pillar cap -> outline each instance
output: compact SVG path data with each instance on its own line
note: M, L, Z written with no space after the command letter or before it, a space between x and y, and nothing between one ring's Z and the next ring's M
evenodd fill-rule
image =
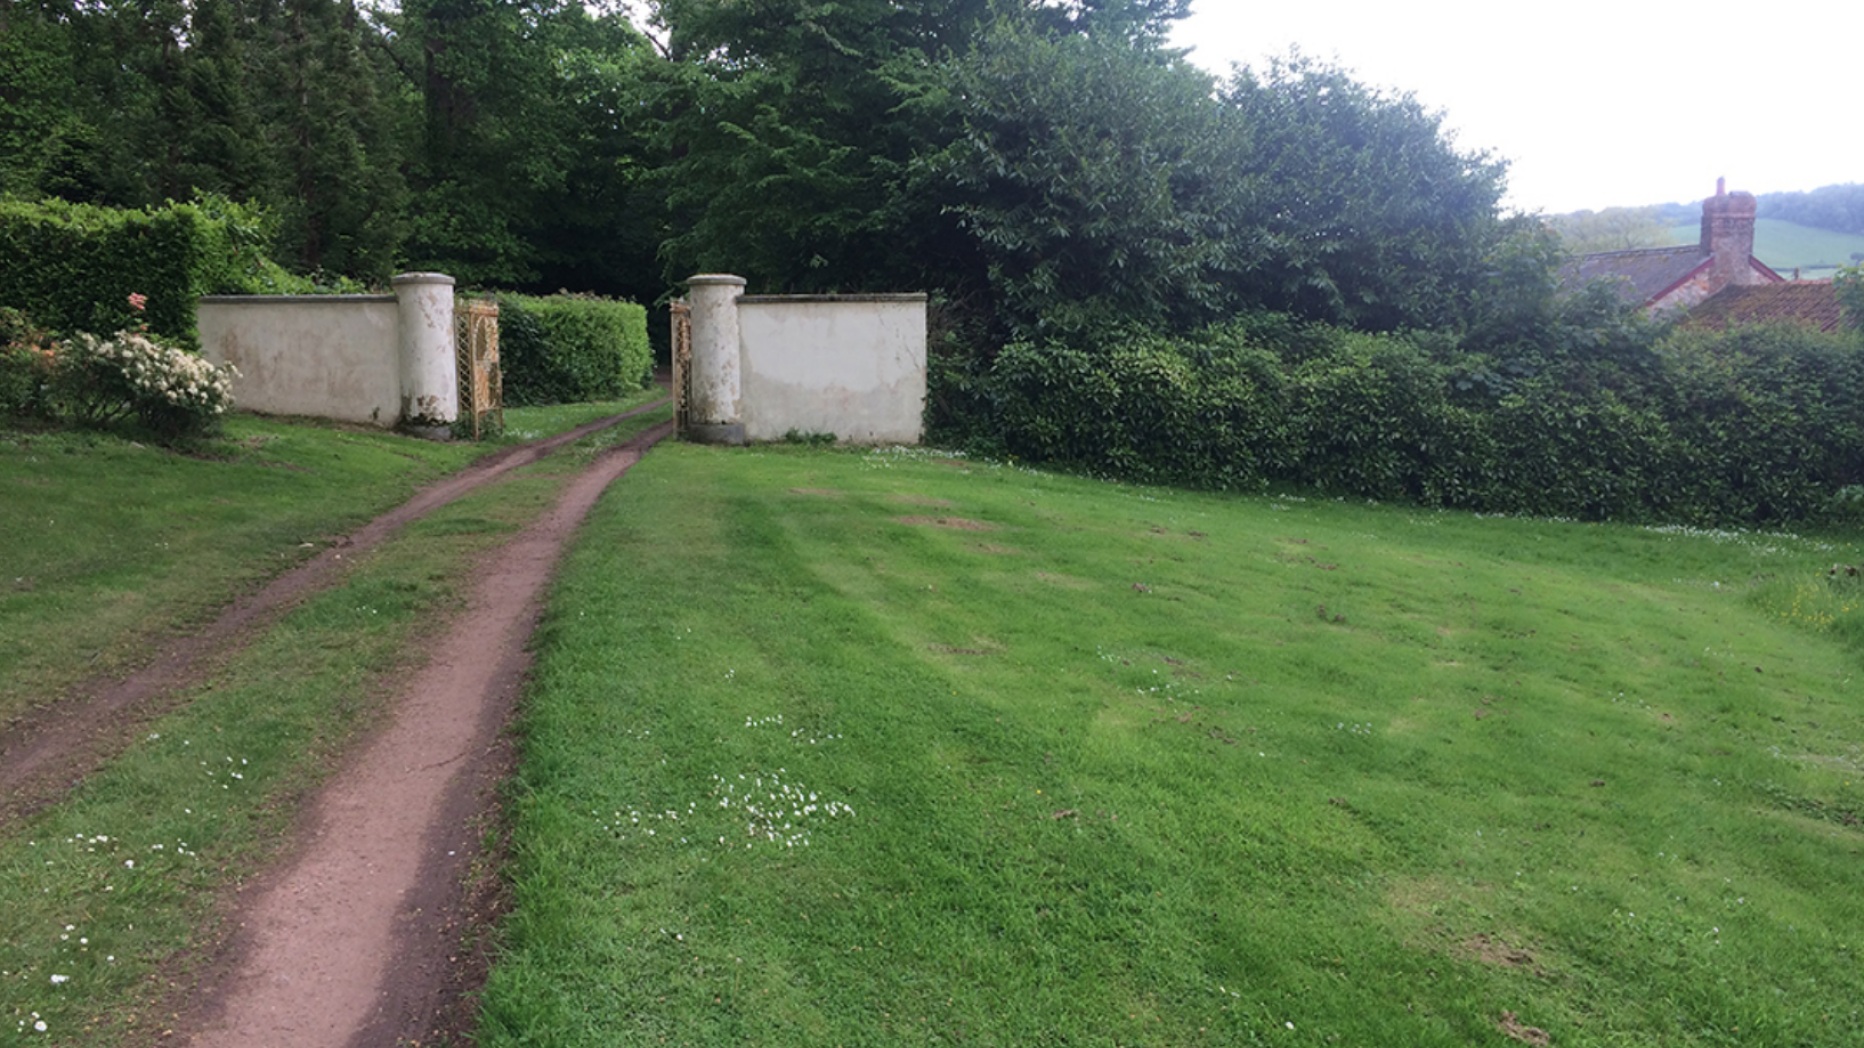
M406 285L413 285L432 284L450 286L454 286L456 282L454 277L443 273L433 272L409 272L394 275L390 279L390 286L399 287Z
M747 280L741 276L719 273L695 274L688 278L686 282L689 286L735 286L742 287L747 284Z

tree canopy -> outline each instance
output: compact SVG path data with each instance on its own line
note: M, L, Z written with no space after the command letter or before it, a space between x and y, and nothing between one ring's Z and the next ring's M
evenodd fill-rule
M1671 243L1670 224L1665 221L1659 208L1653 207L1634 208L1614 207L1596 211L1586 210L1552 217L1548 223L1560 235L1566 253L1575 255L1666 246Z
M1294 55L1219 82L1189 64L1166 40L1190 0L657 0L642 32L616 9L552 0L411 0L382 9L336 0L0 0L0 191L133 208L208 192L259 202L273 214L278 257L294 269L377 279L398 267L442 268L468 282L529 289L580 288L650 299L693 270L733 269L773 292L926 288L963 304L996 333L1063 332L1106 321L1183 329L1253 307L1379 330L1464 323L1487 258L1503 240L1501 162L1460 148L1414 98L1371 90L1343 70Z

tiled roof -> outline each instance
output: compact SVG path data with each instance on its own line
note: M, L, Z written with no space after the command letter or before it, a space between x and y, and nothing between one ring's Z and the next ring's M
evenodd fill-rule
M1731 286L1708 298L1689 313L1684 326L1717 329L1747 324L1788 321L1814 326L1823 331L1835 331L1845 324L1843 311L1830 281L1806 281L1750 286Z
M1641 305L1673 286L1711 258L1697 243L1683 246L1632 250L1591 254L1567 261L1561 268L1560 281L1563 286L1576 289L1599 280L1610 281L1621 300L1629 304Z

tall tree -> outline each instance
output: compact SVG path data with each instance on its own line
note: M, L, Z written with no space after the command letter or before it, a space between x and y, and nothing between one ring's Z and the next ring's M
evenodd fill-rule
M657 258L658 245L669 235L664 188L650 179L650 171L665 160L656 111L671 69L646 38L619 12L595 13L573 4L556 17L551 37L558 57L548 104L561 111L564 165L561 180L539 195L523 217L518 231L535 248L539 288L587 290L651 303L666 289Z
M1057 33L1037 20L1002 19L989 29L972 52L949 63L941 97L949 103L956 133L947 148L921 162L943 184L944 210L965 233L1000 316L1012 332L1062 331L1106 320L1184 326L1211 319L1233 304L1228 278L1254 264L1250 232L1230 225L1249 210L1250 183L1226 167L1236 123L1213 100L1211 79L1172 54L1133 44L1124 34Z
M0 191L30 196L68 187L88 154L92 129L73 101L78 92L70 3L63 0L0 0Z
M192 0L175 114L176 126L171 129L181 155L176 181L194 190L218 193L233 199L258 199L269 195L277 161L267 146L267 129L254 93L262 87L256 77L253 29L241 0Z
M1442 127L1442 115L1427 110L1408 94L1389 95L1357 82L1347 71L1295 54L1262 69L1238 71L1223 91L1223 101L1246 128L1235 161L1238 176L1259 179L1271 203L1254 228L1267 239L1270 260L1243 278L1241 289L1248 300L1305 317L1376 330L1454 325L1461 320L1491 252L1503 237L1499 205L1505 184L1506 163L1480 151L1463 152Z
M405 156L393 95L383 92L380 73L364 51L370 31L351 0L247 0L256 93L266 100L261 110L274 179L267 196L280 214L280 256L295 268L382 278L391 270L401 241L406 188L401 171Z
M669 29L671 58L687 68L666 97L669 164L663 176L681 228L665 247L675 277L697 268L730 267L777 291L866 290L903 280L924 262L914 238L902 243L900 233L939 223L906 188L913 159L945 136L943 115L907 103L924 96L942 56L964 48L989 14L989 0L765 0L745 5L706 0L666 0L659 12Z
M469 282L525 284L539 277L540 251L524 235L525 217L543 200L563 190L565 172L574 164L571 122L557 96L558 27L573 5L550 0L409 0L392 24L402 67L414 81L422 107L420 146L413 166L412 230L407 249L412 264L445 269Z

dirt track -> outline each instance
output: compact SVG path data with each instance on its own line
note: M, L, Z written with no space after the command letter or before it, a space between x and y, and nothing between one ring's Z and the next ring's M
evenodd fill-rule
M601 418L559 435L498 452L433 485L252 594L240 598L200 633L175 640L140 670L121 680L92 682L70 697L45 707L0 732L0 826L51 802L137 738L139 727L165 711L165 700L197 682L210 658L241 646L299 601L331 583L344 561L380 544L394 532L513 469L535 462L563 445L666 403L663 399L618 415Z
M606 452L568 484L554 507L506 544L486 552L463 609L416 652L418 669L396 696L387 725L348 758L309 805L287 859L243 894L232 917L236 929L163 1044L315 1046L421 1044L471 1028L470 992L484 972L485 957L461 953L462 934L481 918L496 881L468 878L511 753L503 732L528 664L526 645L561 552L601 493L673 428L665 422ZM493 456L431 487L230 608L201 634L180 640L128 679L96 687L0 734L0 824L48 804L126 746L144 724L171 707L214 659L246 645L297 601L334 581L342 559L379 544L398 528L575 439L666 403L662 401Z
M191 1018L191 1045L287 1048L428 1041L434 1033L435 1014L447 1011L450 968L429 952L451 949L465 858L477 845L473 825L492 784L473 772L494 751L527 664L525 645L560 553L600 494L672 428L664 423L609 453L574 479L551 511L490 556L462 614L429 647L429 662L403 688L388 727L336 774L314 804L298 855L244 901L223 983L209 988Z

